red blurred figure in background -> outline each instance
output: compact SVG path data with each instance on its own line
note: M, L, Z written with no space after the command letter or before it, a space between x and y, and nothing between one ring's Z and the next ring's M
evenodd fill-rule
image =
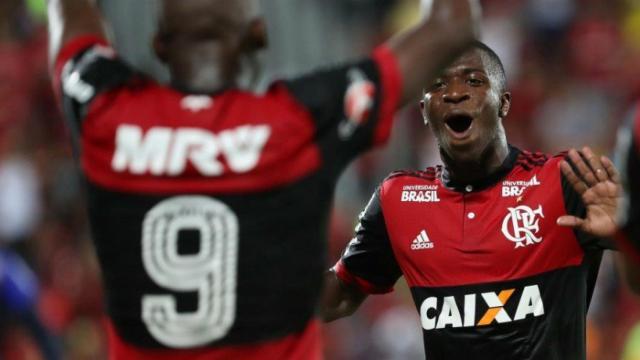
M236 86L243 59L266 45L264 26L256 11L256 1L188 0L162 0L159 30L153 45L158 57L170 67L171 86L163 86L138 73L120 59L106 39L98 10L87 0L48 0L51 60L55 87L70 128L87 187L92 233L103 275L109 319L110 356L115 359L220 359L243 358L278 359L316 359L322 357L315 311L322 283L328 214L337 177L354 157L387 139L394 110L419 94L422 84L433 79L437 71L471 42L477 22L477 3L468 0L434 1L431 16L378 50L368 59L275 84L263 96L243 91Z

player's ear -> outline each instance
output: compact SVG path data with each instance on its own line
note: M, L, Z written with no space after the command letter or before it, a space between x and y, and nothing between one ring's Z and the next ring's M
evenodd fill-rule
M156 55L161 61L162 62L166 64L168 61L168 52L166 44L165 37L158 33L154 36L153 43L153 45L154 51Z
M267 47L268 41L266 28L266 24L263 18L259 17L254 19L249 23L248 30L243 41L243 47L246 52L253 52Z
M511 104L511 93L509 92L504 92L501 96L501 100L499 112L499 117L501 118L505 118L508 114L510 110Z
M425 125L429 125L429 120L427 112L427 102L430 98L430 96L426 91L426 89L422 89L422 98L419 103L422 117Z
M425 125L428 125L429 121L428 122L428 117L426 111L426 106L425 101L424 99L419 102L421 111L421 116L422 114L423 120Z

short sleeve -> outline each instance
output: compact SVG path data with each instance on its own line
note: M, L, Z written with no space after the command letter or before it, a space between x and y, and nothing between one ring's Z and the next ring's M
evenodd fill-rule
M338 277L348 285L357 287L362 291L369 294L386 293L392 291L394 285L401 275L401 271L397 263L391 247L385 224L379 197L379 188L375 193L366 207L359 217L359 222L355 230L355 237L351 240L340 259L334 268Z
M73 130L78 131L92 101L101 94L131 82L135 74L130 67L117 57L116 53L105 40L95 36L82 36L71 41L61 50L56 61L54 71L54 88L65 116Z
M565 207L566 214L572 215L582 218L586 217L586 208L581 197L573 188L562 172L560 172L561 180L561 184ZM612 239L595 237L580 230L576 229L574 231L577 239L581 246L585 251L592 250L594 251L606 249L615 249L615 247ZM564 159L571 163L571 160L567 157Z
M294 99L308 111L316 129L316 138L325 159L325 163L340 169L358 154L377 144L385 143L390 134L394 114L399 102L401 89L401 79L395 57L389 49L383 46L377 49L370 58L312 73L284 83Z

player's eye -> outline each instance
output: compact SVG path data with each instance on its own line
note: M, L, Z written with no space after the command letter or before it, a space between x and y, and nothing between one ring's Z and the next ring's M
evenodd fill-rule
M472 86L480 86L484 84L484 80L477 78L469 78L467 81L468 84Z
M438 79L433 83L432 84L430 91L435 91L444 88L446 85L446 83L442 80Z

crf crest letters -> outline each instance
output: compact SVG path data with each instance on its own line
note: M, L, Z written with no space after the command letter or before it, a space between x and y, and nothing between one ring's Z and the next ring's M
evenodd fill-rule
M523 205L512 208L508 208L509 213L507 215L504 219L502 225L502 231L506 238L511 241L516 243L515 248L523 247L539 243L543 240L542 236L538 236L539 229L539 219L544 217L542 207L540 204L535 211L531 207L524 205Z

